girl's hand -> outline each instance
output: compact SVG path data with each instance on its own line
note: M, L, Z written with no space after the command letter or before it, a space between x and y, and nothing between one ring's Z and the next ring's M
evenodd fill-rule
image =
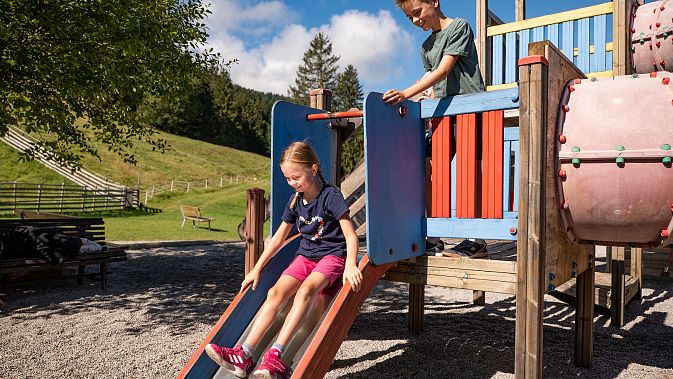
M252 288L253 292L256 288L259 280L259 271L253 268L245 277L241 285L241 287L240 292L241 292L247 287L252 284Z
M354 292L358 292L360 289L362 281L362 274L356 265L351 264L347 264L344 271L343 278L343 284L349 282Z

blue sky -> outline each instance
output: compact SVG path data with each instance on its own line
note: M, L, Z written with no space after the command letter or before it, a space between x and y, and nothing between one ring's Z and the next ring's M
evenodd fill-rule
M363 0L357 1L329 0L211 0L210 7L212 12L207 21L210 37L208 45L221 54L224 59L238 59L239 63L230 68L231 79L241 86L267 92L286 94L288 86L294 83L295 73L312 38L320 31L328 35L333 44L335 54L340 56L340 68L352 63L359 72L359 78L365 92L374 91L382 92L390 88L403 88L411 84L423 74L418 49L428 34L410 23L396 6L394 0ZM604 3L608 0L528 0L526 12L528 18ZM476 0L441 0L440 4L447 17L462 17L467 19L474 28ZM506 22L514 20L514 0L491 0L489 6L495 14Z

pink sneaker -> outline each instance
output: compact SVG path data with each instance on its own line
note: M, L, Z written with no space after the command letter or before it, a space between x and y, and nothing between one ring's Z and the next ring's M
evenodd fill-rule
M219 365L231 372L238 378L246 378L250 373L254 367L251 357L246 358L243 349L239 346L232 348L220 347L214 344L209 344L204 348L209 357Z
M264 355L261 365L254 372L255 377L259 379L289 379L292 374L291 370L288 365L287 365L281 361L279 349L271 348Z

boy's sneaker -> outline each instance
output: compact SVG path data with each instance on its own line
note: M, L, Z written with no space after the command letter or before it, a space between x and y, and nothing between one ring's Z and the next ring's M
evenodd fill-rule
M479 257L485 255L486 251L486 244L484 240L478 239L474 241L468 239L462 240L462 242L450 249L453 252L457 253L457 255L469 257Z
M206 345L205 350L209 357L219 365L232 373L239 378L246 378L250 373L254 367L251 357L246 358L243 350L240 345L233 348L220 347L214 344Z
M280 357L281 353L278 349L272 348L264 354L262 363L254 372L255 377L259 379L283 379L290 378L291 372L289 366L282 362Z

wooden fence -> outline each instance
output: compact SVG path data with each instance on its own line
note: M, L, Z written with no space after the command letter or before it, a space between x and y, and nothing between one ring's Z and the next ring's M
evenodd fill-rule
M211 180L212 179L189 180L172 180L169 182L151 185L145 187L144 204L147 204L149 200L152 200L155 195L165 192L188 192L191 190L199 189L220 188L226 185L232 185L242 183L256 182L258 177L249 177L238 175L227 175Z
M139 207L139 190L131 188L106 188L94 189L73 185L62 185L12 182L0 182L0 214L12 214L17 209L58 213L67 213L135 208Z

